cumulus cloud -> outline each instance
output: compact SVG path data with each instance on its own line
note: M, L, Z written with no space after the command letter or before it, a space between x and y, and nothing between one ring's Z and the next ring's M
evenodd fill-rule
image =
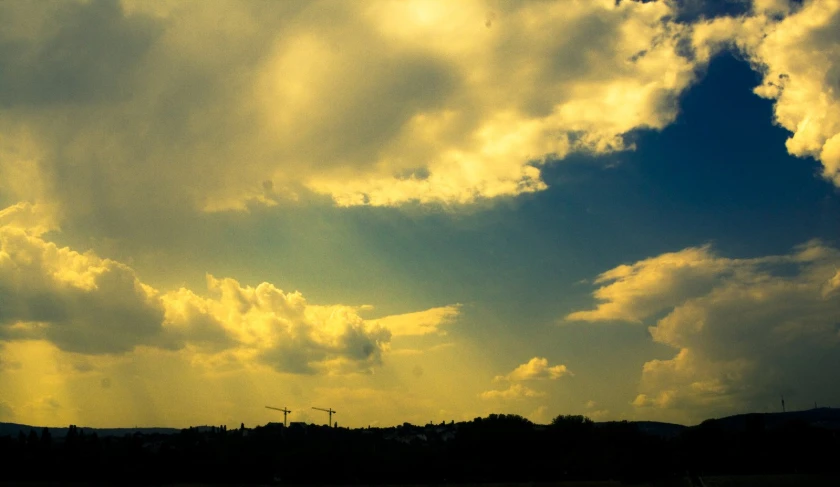
M762 82L755 90L756 95L774 100L775 122L792 133L786 144L789 153L800 157L813 156L823 164L822 176L840 187L840 2L833 0L794 2L787 0L763 0L754 2L752 15L735 18L721 18L695 26L694 41L699 51L706 55L728 45L736 46L762 75Z
M390 330L393 336L416 336L430 334L446 335L446 331L440 327L453 323L460 313L461 304L456 304L442 307L434 308L423 311L398 315L393 315L377 320L371 321Z
M521 2L506 4L417 0L408 2L176 2L74 2L2 3L0 13L10 27L0 32L0 67L7 75L0 83L0 132L0 184L9 195L57 204L63 217L95 222L115 233L130 230L125 221L148 225L190 210L220 211L281 204L314 193L325 195L340 205L400 205L409 202L459 203L544 190L539 167L573 151L604 152L629 149L623 135L637 128L662 128L676 118L676 97L695 80L696 62L680 55L691 28L674 20L669 2Z
M367 371L380 364L392 334L388 326L393 326L398 334L423 334L454 318L458 311L457 305L366 321L359 314L363 307L311 304L298 292L285 292L268 283L246 286L233 279L207 276L207 297L185 288L162 292L142 282L131 267L116 261L102 258L91 252L81 253L46 240L42 234L44 227L33 205L19 204L0 211L0 340L42 339L53 343L61 350L86 354L111 354L127 352L141 345L176 350L188 347L198 353L217 356L208 361L241 360L264 364L283 372L298 373Z
M514 381L537 380L548 379L555 380L568 375L574 375L563 365L549 366L547 358L534 357L526 363L519 366L510 373L506 375L495 376L494 381L503 381L501 380Z
M18 361L10 360L3 356L0 356L0 371L11 370L17 370L21 368L22 364Z
M35 223L33 233L24 229L21 214L31 215L31 206L18 205L0 211L0 339L47 339L64 350L85 353L125 352L141 344L166 345L161 339L164 310L154 289L140 282L132 269L120 263L88 253L83 254L44 240L38 235L42 229L39 221Z
M503 390L491 390L485 391L479 394L479 398L486 400L515 400L529 398L544 397L546 393L534 390L516 382L507 389Z
M186 290L164 297L169 309L187 310L182 314L173 312L169 318L172 325L201 329L208 341L232 339L233 343L246 348L258 360L280 371L295 373L314 373L321 367L351 367L365 370L381 363L383 347L391 338L390 330L379 325L366 323L358 314L358 308L340 305L324 306L308 304L299 292L287 293L268 283L263 283L255 287L243 286L234 279L218 279L208 275L208 288L212 296L206 299Z
M840 288L837 270L840 265L840 250L812 240L788 254L747 259L732 259L716 255L709 247L689 249L652 258L606 272L595 297L603 301L595 310L574 313L591 321L620 319L631 323L653 318L655 325L648 327L653 340L678 350L672 359L648 361L643 368L639 394L633 402L636 407L681 411L683 419L697 419L708 412L730 413L745 407L759 408L774 403L778 393L786 391L799 397L830 399L833 390L824 372L840 364Z
M548 424L551 420L548 407L544 405L538 407L533 411L526 415L528 419L537 424Z
M705 293L712 288L721 276L734 270L733 261L717 259L707 247L687 248L678 252L667 253L629 265L621 265L599 275L594 282L599 287L593 295L599 303L595 309L573 312L566 316L566 321L628 321L637 322L658 312L671 308L687 297Z
M34 204L27 202L19 202L8 207L0 209L0 228L12 229L16 229L36 236L40 236L50 231L58 229L53 208L43 204Z
M586 410L585 415L594 420L602 420L610 415L610 411L606 409L599 409L597 402L593 400L590 400L585 403Z

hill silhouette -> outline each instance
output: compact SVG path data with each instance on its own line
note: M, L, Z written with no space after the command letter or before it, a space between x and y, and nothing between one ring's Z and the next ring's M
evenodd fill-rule
M823 408L789 413L748 414L708 420L691 427L659 422L594 422L583 416L559 415L548 425L538 425L518 415L495 414L465 422L352 429L292 423L288 428L276 422L254 428L198 427L177 430L170 428L40 428L8 423L0 424L0 455L8 466L0 471L0 481L57 481L169 483L182 482L224 483L381 484L539 482L574 480L622 480L627 482L688 478L699 475L796 474L840 475L840 428L840 409Z
M96 433L99 437L120 436L131 435L138 433L146 435L159 434L175 434L181 431L177 428L149 427L119 428L102 428L80 427L76 429L85 434L91 434ZM16 437L22 432L26 434L33 429L41 431L45 426L35 426L13 423L4 423L0 422L0 437L7 436L12 436ZM62 438L66 437L70 429L69 427L48 427L51 433L54 438ZM211 429L210 425L204 428Z
M720 427L730 431L737 431L741 432L755 427L756 422L760 423L764 428L772 430L785 427L793 423L803 423L811 426L835 430L840 430L840 409L824 407L806 410L777 413L751 413L735 415L717 419L707 420L700 424L716 423Z

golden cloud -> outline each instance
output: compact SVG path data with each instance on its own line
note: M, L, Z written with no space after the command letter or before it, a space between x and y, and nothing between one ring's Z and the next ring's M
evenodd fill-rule
M493 381L500 381L504 380L511 381L538 380L545 379L555 380L565 376L575 375L564 365L549 366L549 362L546 358L534 357L526 363L519 366L510 373L503 376L496 376Z
M545 397L546 393L534 390L523 385L517 383L511 385L508 389L502 390L491 390L480 393L479 398L486 400L517 400L527 398Z
M16 198L54 204L65 218L91 218L104 225L175 217L178 212L240 210L298 200L313 193L326 195L339 205L400 205L411 202L454 204L543 190L540 167L573 151L604 152L628 149L622 135L639 127L662 128L676 118L676 97L695 80L695 63L680 55L680 45L691 30L673 20L668 3L598 1L566 3L523 2L499 5L478 1L450 2L418 0L407 2L187 2L152 4L145 2L76 2L41 4L2 4L0 16L21 27L0 32L0 55L0 67L9 74L0 83L0 105L7 107L0 115L0 186Z
M207 276L208 298L185 288L162 292L142 282L131 267L113 260L101 258L92 252L81 253L45 240L42 234L44 226L35 206L18 204L0 211L0 303L0 340L47 340L62 350L87 354L111 354L128 352L141 345L174 350L190 346L200 353L217 357L209 362L241 360L264 364L283 372L299 373L367 371L380 364L394 327L397 334L422 334L436 330L439 325L450 322L457 316L459 307L454 305L367 321L358 314L363 307L340 305L316 305L308 303L300 292L285 292L266 282L253 286L244 286L234 279Z
M786 0L764 0L754 3L752 15L736 18L722 18L698 24L694 28L694 43L703 58L707 58L723 47L734 44L762 74L762 83L754 90L757 95L774 101L774 121L792 133L786 144L789 154L801 157L813 157L822 163L824 178L840 187L840 76L840 1L806 1L800 6Z
M840 296L837 292L837 269L840 264L840 251L814 240L798 247L789 254L746 259L731 259L718 256L708 247L692 248L617 267L601 275L595 297L602 301L595 310L576 312L568 316L589 321L618 320L633 322L655 319L655 325L648 328L653 340L679 350L672 359L650 360L643 367L639 394L632 403L639 408L658 408L658 414L673 413L673 420L688 421L710 414L726 414L747 407L756 408L774 404L780 391L796 391L810 397L821 397L829 390L830 377L821 371L840 362L840 332L837 319L840 314Z

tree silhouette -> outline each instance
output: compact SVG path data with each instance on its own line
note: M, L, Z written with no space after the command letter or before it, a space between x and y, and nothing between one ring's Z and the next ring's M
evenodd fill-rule
M285 428L275 425L254 427L246 434L224 434L226 427L190 428L173 435L136 433L123 436L98 436L71 425L64 441L47 441L50 432L44 428L40 438L35 429L0 438L0 456L10 468L0 469L0 485L13 485L24 481L41 482L119 483L128 479L137 484L270 484L278 476L286 483L348 485L513 483L617 480L650 484L670 475L742 474L795 473L840 475L840 435L826 422L774 420L765 415L746 417L734 426L721 420L709 421L668 436L652 434L650 427L628 422L595 423L585 416L559 415L548 425L536 425L520 415L493 414L475 420L453 424L417 426L407 423L395 427L354 429L307 425Z
M42 430L40 438L40 443L43 447L47 447L48 448L51 446L52 442L52 437L50 432L48 428L44 427Z

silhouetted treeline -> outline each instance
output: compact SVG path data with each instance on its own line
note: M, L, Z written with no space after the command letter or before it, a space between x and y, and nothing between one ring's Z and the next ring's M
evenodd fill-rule
M186 429L177 434L133 435L101 438L72 426L63 438L54 437L47 429L0 438L0 454L3 460L2 481L97 481L119 483L159 483L192 482L215 483L328 483L333 484L530 482L568 480L645 480L696 473L707 475L775 473L840 473L840 438L836 430L794 419L768 427L763 415L745 415L740 428L714 419L672 435L656 435L644 432L636 423L621 422L595 423L582 416L557 416L550 425L536 425L517 415L492 415L467 422L420 426L406 424L392 428L345 429L293 423L290 427L274 424L251 429L239 428Z

